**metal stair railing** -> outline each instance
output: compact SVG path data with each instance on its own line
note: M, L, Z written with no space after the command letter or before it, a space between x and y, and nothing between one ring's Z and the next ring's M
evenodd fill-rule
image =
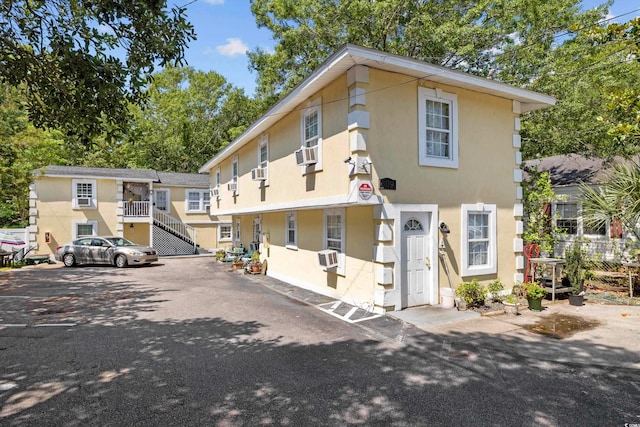
M153 215L154 221L171 233L190 243L192 243L195 250L196 244L196 229L192 227L156 208L153 208Z

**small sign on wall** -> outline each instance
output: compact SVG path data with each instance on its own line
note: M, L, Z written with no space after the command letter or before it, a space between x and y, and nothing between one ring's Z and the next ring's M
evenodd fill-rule
M396 180L389 178L384 178L380 179L380 186L379 186L381 190L396 190Z
M363 181L365 182L361 182L358 186L358 193L360 198L364 200L369 200L373 194L373 190L372 183L368 181Z

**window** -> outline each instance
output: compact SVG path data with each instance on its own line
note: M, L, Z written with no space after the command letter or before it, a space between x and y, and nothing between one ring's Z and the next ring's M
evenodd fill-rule
M253 237L252 242L260 242L262 233L261 230L261 217L256 217L258 218L254 218L253 225Z
M90 208L94 209L97 207L96 194L96 180L73 180L72 182L72 186L73 208L76 209Z
M340 253L344 251L344 209L332 209L325 211L325 236L324 249L333 249Z
M578 235L578 207L577 203L556 203L556 226L567 234L570 235Z
M237 218L236 221L235 235L234 244L239 245L241 242L241 222L240 218Z
M305 171L319 171L322 167L322 124L321 97L307 104L308 105L301 111L301 147L315 147L315 155L316 163L308 165L303 167Z
M490 205L480 203L476 204L462 205L462 221L463 227L462 250L462 276L468 276L475 275L492 274L497 272L497 247L496 243L497 239L496 228L496 205Z
M236 155L233 159L231 167L231 181L234 185L235 190L231 192L235 195L239 194L238 178L239 174L239 161L237 156Z
M186 213L202 213L207 211L207 209L210 205L210 192L207 190L203 190L191 189L186 191Z
M169 212L169 195L168 197L169 190L167 189L157 190L157 188L154 192L155 205L156 209L166 212Z
M419 118L418 122L419 130L419 165L454 168L458 167L457 111L457 98L455 94L444 93L439 89L431 89L419 87L418 96L419 103L418 108Z
M232 224L230 223L220 223L218 229L218 241L220 242L231 241L232 239Z
M97 233L98 221L74 221L72 225L73 235L74 240L81 237L90 236L95 236L99 233Z
M329 209L324 211L324 249L331 249L338 252L338 266L335 272L340 275L345 275L346 270L345 266L346 260L345 249L345 230L346 226L345 219L345 211L342 207L337 209Z
M296 212L286 212L285 234L286 232L285 239L285 246L292 248L297 248L297 216Z

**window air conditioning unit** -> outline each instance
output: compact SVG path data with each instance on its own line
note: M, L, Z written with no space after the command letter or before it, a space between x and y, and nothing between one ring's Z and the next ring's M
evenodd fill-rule
M297 166L304 166L318 163L317 162L317 145L312 147L303 147L300 149L295 151L296 161Z
M219 198L220 194L219 187L215 186L217 187L212 188L211 191L211 197L214 198Z
M252 180L257 181L265 181L267 178L267 169L265 168L255 168L251 170Z
M87 207L91 206L91 198L87 197L78 197L77 200L77 205L80 207Z
M323 267L327 268L331 268L338 267L338 252L334 250L324 250L319 252L318 251L319 264Z
M228 183L228 191L233 192L231 193L236 193L238 188L237 182L233 181L235 182L232 182Z

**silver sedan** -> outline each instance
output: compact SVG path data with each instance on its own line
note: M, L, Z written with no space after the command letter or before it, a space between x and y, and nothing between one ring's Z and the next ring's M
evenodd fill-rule
M63 262L66 267L70 267L79 264L110 264L120 268L130 265L136 265L149 264L158 260L158 256L156 250L151 247L138 245L122 237L97 237L93 236L80 238L57 248L55 256L56 259Z

